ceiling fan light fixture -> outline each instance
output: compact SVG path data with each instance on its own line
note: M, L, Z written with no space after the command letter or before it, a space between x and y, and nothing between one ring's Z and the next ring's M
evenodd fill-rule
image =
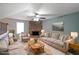
M36 17L39 17L39 15L36 15Z
M35 17L34 20L35 21L39 21L39 18Z

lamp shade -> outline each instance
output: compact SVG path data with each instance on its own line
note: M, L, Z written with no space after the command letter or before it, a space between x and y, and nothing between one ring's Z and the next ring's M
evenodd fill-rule
M9 37L13 37L13 33L9 33Z
M44 33L46 31L42 29L41 32Z
M72 36L74 40L77 36L78 38L78 32L71 32L71 38Z

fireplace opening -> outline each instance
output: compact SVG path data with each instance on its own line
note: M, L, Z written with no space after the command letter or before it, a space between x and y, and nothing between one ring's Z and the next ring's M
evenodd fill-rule
M32 31L32 35L39 36L39 31Z

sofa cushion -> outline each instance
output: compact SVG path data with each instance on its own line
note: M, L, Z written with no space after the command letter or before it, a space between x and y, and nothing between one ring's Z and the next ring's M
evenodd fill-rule
M47 37L52 37L52 32L48 32L47 35L48 33Z
M55 38L51 38L50 41L52 42L58 40Z
M53 39L55 38L47 40L45 41L51 42L59 46L64 46L64 42L60 41L62 40Z
M52 33L52 38L60 39L59 38L60 34L58 33Z
M60 46L64 46L64 42L63 42L60 40L55 40L54 43L60 45Z

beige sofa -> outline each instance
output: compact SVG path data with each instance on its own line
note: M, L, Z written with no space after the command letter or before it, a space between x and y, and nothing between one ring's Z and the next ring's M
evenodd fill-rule
M68 43L66 41L68 36L66 35L62 32L57 31L53 31L53 33L52 31L50 35L52 36L46 37L42 37L42 41L43 41L48 44L54 47L63 51L64 52L66 52L68 49Z

